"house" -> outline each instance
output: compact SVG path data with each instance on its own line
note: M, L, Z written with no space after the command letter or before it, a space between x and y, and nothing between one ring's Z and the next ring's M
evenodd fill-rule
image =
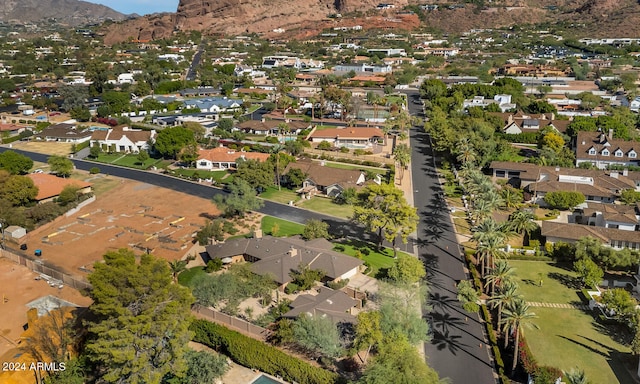
M304 130L311 128L311 124L303 121L293 120L285 123L289 130L286 132L281 132L280 125L284 122L277 120L247 120L236 125L236 128L248 134L263 135L276 135L284 133L293 134L298 134Z
M547 128L551 128L560 133L566 132L567 127L571 122L571 120L559 120L555 119L555 114L551 113L545 114L525 114L520 111L516 113L491 113L491 115L498 116L503 120L504 124L502 131L507 134L519 134L529 132L536 133ZM504 108L511 106L511 104L505 104Z
M366 179L364 173L358 170L333 168L325 166L321 163L310 161L299 161L289 163L283 172L282 182L287 182L286 174L292 169L299 169L306 174L306 178L303 183L302 188L296 191L310 197L319 193L332 197L339 196L346 188L359 188L365 185Z
M571 224L547 221L542 221L541 234L545 237L547 242L554 243L562 242L563 243L574 243L584 237L591 237L597 239L606 246L616 249L622 249L627 248L633 250L640 250L640 234L636 231L631 231L609 228L575 224Z
M198 109L202 112L210 112L217 113L231 111L240 108L242 104L242 100L238 99L230 99L226 97L212 97L210 98L205 98L185 100L183 103L184 108L189 109Z
M347 128L344 127L340 128L332 128L320 130L314 130L307 138L313 143L319 143L323 141L326 141L330 143L335 147L364 148L368 148L378 144L379 141L384 140L385 134L380 128L358 127L351 127Z
M362 260L333 251L333 244L325 239L316 239L309 241L305 241L298 237L280 238L266 236L248 239L237 239L218 244L206 246L206 251L209 257L220 259L226 264L241 262L250 262L252 271L257 274L270 276L279 286L280 291L292 280L290 275L291 271L306 267L324 272L323 282L337 281L351 278L359 273L359 269L363 263Z
M358 73L391 73L393 69L391 65L379 65L361 64L357 65L351 64L344 64L340 65L336 65L333 69L334 72L342 72L344 73L353 71L357 74Z
M117 83L120 84L135 84L136 82L134 78L134 74L132 73L123 73L118 75L117 79Z
M590 163L600 169L607 169L610 165L623 166L636 166L640 165L640 142L634 141L628 141L613 138L613 130L609 130L609 134L598 132L579 132L577 136L575 148L576 158L576 167L583 163Z
M291 310L285 313L282 317L289 318L296 318L302 314L306 314L313 317L318 316L329 318L335 324L342 322L352 323L356 323L356 318L352 313L354 308L358 305L358 301L352 298L345 293L339 290L334 290L323 286L313 291L315 294L303 294L298 296L294 301L289 304Z
M492 162L490 166L493 172L493 177L499 179L507 179L510 184L525 189L525 200L529 200L543 205L546 193L557 191L578 191L584 194L586 201L611 203L617 200L623 190L628 189L640 190L640 172L619 171L608 171L587 169L541 166L530 163Z
M38 140L71 143L81 143L90 140L92 136L92 132L88 130L77 129L76 124L60 123L45 128L40 132L34 135L32 139Z
M45 173L32 173L25 176L30 178L38 189L38 193L35 199L39 203L43 203L51 201L58 197L65 187L70 186L74 186L78 188L78 192L82 194L90 193L92 190L92 186L90 183L75 179L57 177L53 175Z
M257 152L250 152L238 151L222 146L211 149L199 149L198 154L198 158L196 162L196 168L203 170L220 170L236 168L236 162L238 159L251 160L256 160L262 162L266 161L269 158L270 154Z
M115 152L136 153L142 150L150 151L150 144L155 140L156 130L149 131L132 129L126 126L117 126L106 130L97 130L92 133L90 144L92 146L99 146L105 151Z
M575 217L576 223L586 225L615 229L630 231L640 231L640 203L634 206L610 204L588 203L585 207L577 210Z
M498 94L500 95L495 95L493 99L487 99L483 96L475 96L471 99L465 99L463 102L463 108L467 108L477 106L483 108L485 108L492 104L497 104L500 108L503 113L509 110L514 109L518 106L511 102L511 95L505 94Z

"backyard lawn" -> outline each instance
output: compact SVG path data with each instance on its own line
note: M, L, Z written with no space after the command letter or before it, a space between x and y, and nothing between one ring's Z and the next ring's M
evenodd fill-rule
M578 294L580 287L576 281L576 273L571 270L568 270L554 263L535 261L531 261L509 260L509 265L515 268L516 281L519 285L519 289L527 301L551 303L581 304L581 300ZM542 288L540 285L540 280L542 280Z
M536 327L524 327L527 342L534 356L540 365L550 365L567 371L578 367L585 370L588 380L593 383L635 383L623 365L628 364L628 368L634 371L637 367L637 357L630 362L629 348L608 335L615 327L599 325L591 314L578 309L530 307L537 317L531 321ZM579 287L575 281L576 274L572 271L564 269L564 265L539 261L524 261L510 260L509 264L515 269L516 280L526 301L552 303L581 304L578 294Z
M316 196L297 205L300 207L325 214L343 218L350 218L353 214L353 207L350 205L342 205L334 203L331 199Z
M269 200L275 201L280 203L287 204L291 201L296 202L299 198L298 194L291 190L283 188L280 190L277 189L277 187L270 187L258 196L262 198Z
M359 252L360 258L369 264L371 268L371 270L368 274L375 277L386 277L386 269L390 268L394 263L393 250L389 248L384 248L380 253L376 248L375 244L362 241L350 240L349 241L341 242L334 247L334 250L352 256L357 257L357 253ZM409 255L398 250L398 255L403 254L409 256Z
M147 159L144 163L140 164L136 154L106 153L101 153L97 159L89 159L99 162L117 165L125 167L141 169L147 169L154 165L159 168L166 164L171 163L161 159L157 159L151 158Z
M206 274L205 270L204 272L204 267L200 266L195 267L191 268L185 270L178 275L178 283L184 286L189 286L190 282L197 276L202 274Z
M272 235L272 230L273 226L277 223L279 228L276 236L281 237L286 237L295 235L302 234L304 227L304 225L285 220L270 216L266 216L262 218L261 227L263 234L268 235Z

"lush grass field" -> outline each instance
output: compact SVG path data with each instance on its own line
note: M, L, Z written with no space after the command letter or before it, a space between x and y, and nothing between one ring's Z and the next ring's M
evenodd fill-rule
M637 358L631 357L629 347L616 340L620 337L610 335L615 333L616 326L604 326L598 323L590 313L575 309L532 307L531 311L538 315L532 322L536 327L525 327L524 331L527 342L534 356L540 365L547 365L556 367L566 371L577 368L585 370L588 380L592 383L635 383L624 366L633 371L637 370ZM576 304L581 303L578 295L579 285L577 285L575 272L565 269L563 265L539 261L522 261L510 260L509 264L516 269L515 274L519 289L526 301L537 302Z
M277 187L270 187L258 196L262 198L269 200L275 201L280 203L287 204L291 201L295 202L300 199L297 193L291 190L283 188L280 190L277 189Z
M273 226L277 223L279 228L278 233L274 236L282 237L286 237L295 235L302 234L304 227L304 225L292 222L274 217L270 216L266 216L262 218L261 227L263 234L268 235L273 235L272 232Z
M137 158L137 154L105 153L101 153L97 159L89 159L91 160L104 163L117 165L125 167L140 169L147 169L155 165L156 167L160 168L164 165L170 163L170 162L160 159L149 158L145 162L141 164Z
M197 173L198 176L203 179L207 179L211 178L217 182L215 183L229 183L233 180L233 176L224 170L216 171L211 171L192 169L183 169L179 168L174 170L175 173L183 176L190 177Z
M316 196L311 198L310 200L307 200L297 205L303 208L333 216L344 218L350 218L353 214L353 207L350 205L342 205L334 203L331 199Z
M202 274L206 274L205 270L204 272L204 267L200 266L196 267L195 267L187 269L182 272L178 275L178 280L179 284L186 286L189 286L190 282L197 276Z
M371 267L370 276L379 277L386 277L386 270L393 265L394 261L393 254L393 250L389 248L384 248L379 252L374 244L362 241L352 240L348 241L339 243L333 248L337 251L352 256L357 257L358 252L360 254L360 258L368 263ZM398 251L398 254L409 255L403 252Z

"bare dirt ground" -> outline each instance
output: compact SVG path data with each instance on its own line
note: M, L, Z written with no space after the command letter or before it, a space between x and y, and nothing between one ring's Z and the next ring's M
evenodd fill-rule
M210 200L194 197L143 183L120 179L118 186L98 196L97 200L70 217L62 217L27 234L24 243L28 244L29 250L41 249L43 259L72 275L85 278L95 262L101 260L103 255L108 251L129 247L139 254L147 251L166 260L177 260L191 254L194 248L193 237L208 218L218 214L216 207Z
M86 308L92 302L88 297L84 297L77 291L67 286L62 288L52 287L44 280L35 280L38 274L7 259L0 258L0 296L0 300L4 299L4 302L0 301L0 356L4 356L9 351L15 347L23 330L23 325L27 323L27 309L26 304L43 296L52 295ZM0 361L8 361L4 357L0 357Z
M72 145L71 143L48 142L34 141L17 141L10 144L12 148L28 151L46 154L55 155L66 156L70 154Z

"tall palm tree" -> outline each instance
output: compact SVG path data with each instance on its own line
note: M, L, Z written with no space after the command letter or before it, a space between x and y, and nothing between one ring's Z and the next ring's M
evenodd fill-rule
M564 377L563 378L567 383L568 384L588 384L589 382L585 374L584 370L581 370L577 368L564 373Z
M462 164L466 164L468 163L473 164L477 157L475 150L469 139L465 137L457 142L457 155L456 159Z
M509 221L509 226L516 232L522 234L524 231L525 237L529 237L530 233L536 230L539 226L533 221L535 217L533 213L529 211L525 210L520 210L515 212L510 216Z
M522 202L522 194L517 190L509 185L505 185L500 191L501 196L503 200L504 207L508 209L516 207Z
M471 210L470 214L473 224L481 222L489 218L494 210L490 203L481 199L477 199L473 204L472 210Z
M503 242L506 238L504 231L504 226L496 221L493 217L488 217L477 225L471 229L473 233L472 238L478 244L482 242L487 238L493 236L504 236Z
M169 265L172 275L173 280L177 283L177 278L180 273L186 269L187 261L183 260L176 260L174 261L169 261Z
M502 312L505 307L511 305L512 302L516 300L522 300L523 298L518 291L518 287L517 283L508 280L503 283L500 287L498 295L492 296L489 300L490 304L495 308L496 306L498 310L497 324L500 325L502 321ZM507 346L508 337L505 334L505 349Z
M504 283L513 279L513 276L515 269L509 266L505 260L497 260L494 267L490 269L489 273L485 277L485 288L491 287L491 295L493 296L495 293L495 287L501 288Z
M399 144L394 148L393 153L395 160L398 164L400 185L402 185L402 181L405 169L409 164L411 160L411 151L409 147L405 144Z
M503 243L502 239L498 236L492 236L494 237L489 237L484 241L478 245L477 250L478 258L478 262L481 262L481 275L483 278L486 274L487 267L493 268L496 259L502 259L506 256L502 249Z
M514 354L512 368L512 373L517 366L518 358L519 339L523 326L530 323L530 320L537 317L534 313L530 311L530 308L526 302L522 299L515 300L503 310L504 317L502 320L505 337L509 337L509 331L515 332L514 341Z
M492 188L486 191L485 191L478 196L478 199L484 200L490 206L492 211L496 210L500 207L504 205L502 198L499 193L494 189L496 188Z

